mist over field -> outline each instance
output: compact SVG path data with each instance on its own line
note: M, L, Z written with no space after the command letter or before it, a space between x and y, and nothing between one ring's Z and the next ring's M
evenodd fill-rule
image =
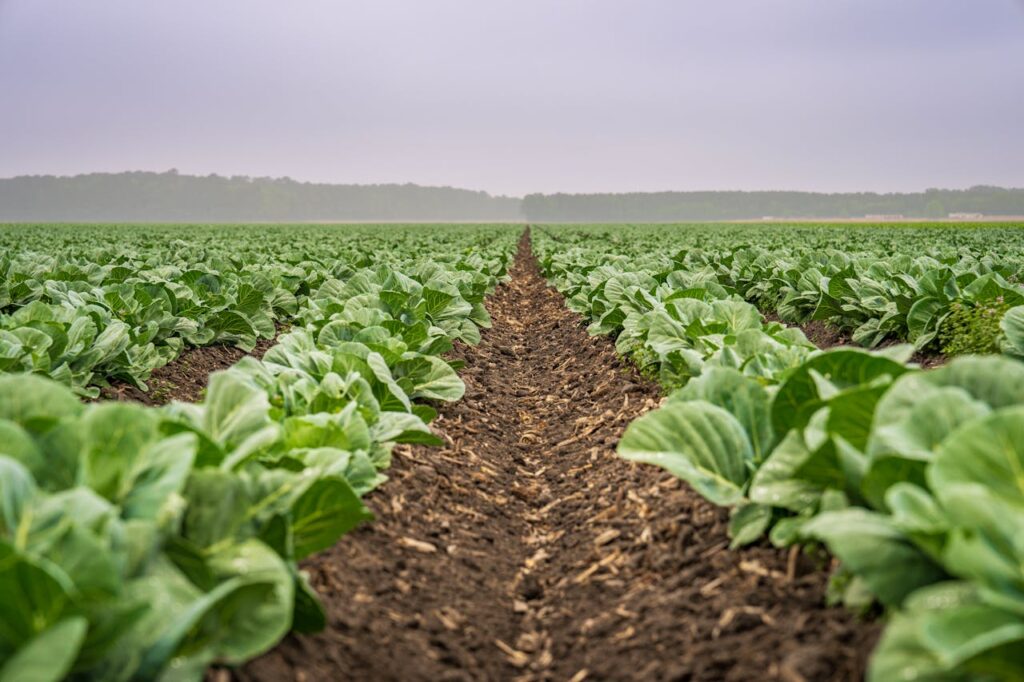
M963 190L931 190L911 193L826 193L768 191L742 192L733 191L596 194L531 194L524 197L495 196L485 192L446 187L427 187L410 184L346 185L300 182L287 178L262 178L183 175L174 170L162 173L89 174L71 177L36 176L0 180L0 222L302 222L369 221L653 222L771 219L862 219L885 220L958 218L962 219L997 218L1024 216L1024 190L981 186Z
M71 3L54 0L2 0L0 4L0 177L180 169L180 174L293 178L322 184L450 186L517 198L531 194L702 191L921 192L927 188L1024 187L1024 68L1024 5L1016 0L862 0L710 3L661 0L618 1L466 0L353 2L310 0L282 5L267 0L155 3L109 0ZM467 214L450 195L453 219ZM368 215L357 207L332 217ZM416 217L431 218L438 212L421 207ZM390 207L372 217L407 213ZM153 218L171 215L154 205Z

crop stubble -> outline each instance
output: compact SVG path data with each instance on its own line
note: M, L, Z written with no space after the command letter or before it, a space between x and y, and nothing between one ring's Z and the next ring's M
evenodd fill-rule
M279 647L237 671L217 671L212 677L233 675L242 680L468 680L491 679L554 680L847 680L860 679L879 629L841 609L823 606L827 571L806 556L765 546L729 551L726 514L659 469L618 460L613 450L626 424L658 403L659 391L618 358L609 339L589 337L581 321L543 281L524 236L509 284L499 287L488 303L495 324L477 348L459 348L467 390L464 400L444 408L434 425L447 441L444 448L399 448L387 483L367 500L377 519L304 564L328 611L328 630L313 636L290 636Z

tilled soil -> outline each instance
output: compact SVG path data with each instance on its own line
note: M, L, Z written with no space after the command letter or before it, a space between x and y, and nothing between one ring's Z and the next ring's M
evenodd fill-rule
M153 406L166 404L174 400L186 402L198 402L207 386L210 373L228 368L249 354L260 359L276 340L259 339L254 349L249 353L233 346L220 345L188 348L170 363L153 371L147 383L149 391L144 391L125 381L117 381L101 390L101 399L131 401Z
M823 321L812 320L799 326L809 340L820 348L825 349L841 346L849 346L860 347L853 340L851 335ZM914 353L909 362L915 363L923 369L931 369L942 365L949 360L945 355L935 352L919 352ZM903 343L897 340L885 340L878 347L879 349Z
M849 333L844 332L835 326L819 320L811 320L798 326L804 333L808 340L820 348L827 349L834 347L846 345L855 345Z
M842 330L835 326L826 322L818 320L811 320L802 324L798 325L809 341L822 349L827 349L842 346L849 346L860 347L854 342L850 333ZM931 369L945 364L948 360L947 356L930 350L929 352L915 352L910 361L917 364L923 369ZM895 345L902 342L895 340L886 340L881 343L879 348ZM769 320L780 321L775 313L765 314Z
M367 499L377 518L304 564L328 611L328 630L313 636L290 636L274 650L237 671L217 671L211 676L253 680L785 680L859 680L879 629L843 610L824 607L826 567L802 554L760 546L737 551L728 550L727 515L662 470L617 459L613 449L627 424L659 401L658 390L618 359L609 339L589 337L582 322L544 282L524 240L509 283L498 288L488 304L495 324L478 347L462 351L467 392L463 400L444 409L435 424L447 447L397 449L389 481Z

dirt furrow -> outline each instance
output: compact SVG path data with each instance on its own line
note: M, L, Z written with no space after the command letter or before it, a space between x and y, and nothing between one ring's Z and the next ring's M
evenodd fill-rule
M175 400L186 402L199 402L208 384L209 375L213 372L229 368L244 357L250 355L259 359L275 344L276 340L260 339L253 350L248 353L236 347L221 344L209 346L188 348L168 364L154 370L146 383L149 390L143 391L127 381L118 380L101 389L100 399L109 400L131 401L153 406L163 405Z
M445 407L435 424L448 442L445 448L404 448L397 451L390 481L367 500L378 518L305 564L328 609L329 629L315 636L291 636L275 650L232 674L243 680L661 680L858 680L878 630L842 610L824 607L825 561L761 546L741 551L727 550L727 515L660 470L619 460L613 449L627 423L658 402L658 391L617 358L610 340L589 337L580 318L567 310L561 297L545 285L524 239L509 283L499 288L488 303L495 324L477 348L461 350L468 393L460 403Z

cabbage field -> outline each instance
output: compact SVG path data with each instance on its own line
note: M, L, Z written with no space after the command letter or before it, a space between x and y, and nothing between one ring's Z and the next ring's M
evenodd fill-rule
M1017 229L896 228L853 231L808 227L772 231L771 240L752 240L745 229L675 229L658 226L623 230L612 227L538 229L535 241L543 267L573 309L591 320L590 333L616 335L616 348L673 390L663 406L630 424L617 448L622 458L662 466L712 502L730 508L732 547L757 541L767 533L773 546L821 542L841 561L834 579L835 595L852 608L868 608L874 600L891 610L891 619L872 660L870 680L967 679L1024 679L1024 363L1024 231ZM992 355L956 358L939 368L922 373L909 363L915 351L935 346L953 326L947 346L993 351ZM796 325L812 319L851 330L855 346L819 351ZM962 310L981 311L985 318L949 325ZM909 342L870 351L886 339ZM761 312L775 312L782 322L767 322Z
M457 340L473 345L489 322L483 298L503 278L514 234L496 228L324 230L191 228L12 227L3 232L0 406L1 595L0 654L3 680L61 679L70 671L86 679L199 679L210 662L239 663L270 647L290 630L309 631L324 627L324 613L296 563L333 543L370 515L359 499L382 483L393 443L437 443L428 426L439 402L457 400L464 390L452 364L441 358ZM290 327L260 361L250 357L211 378L202 402L154 408L119 402L82 403L117 378L143 385L151 370L172 360L186 344L232 343L250 349L258 338L275 336L275 321Z
M719 679L1020 680L1024 674L1024 234L1019 225L686 225L416 225L0 225L0 680L399 679Z

